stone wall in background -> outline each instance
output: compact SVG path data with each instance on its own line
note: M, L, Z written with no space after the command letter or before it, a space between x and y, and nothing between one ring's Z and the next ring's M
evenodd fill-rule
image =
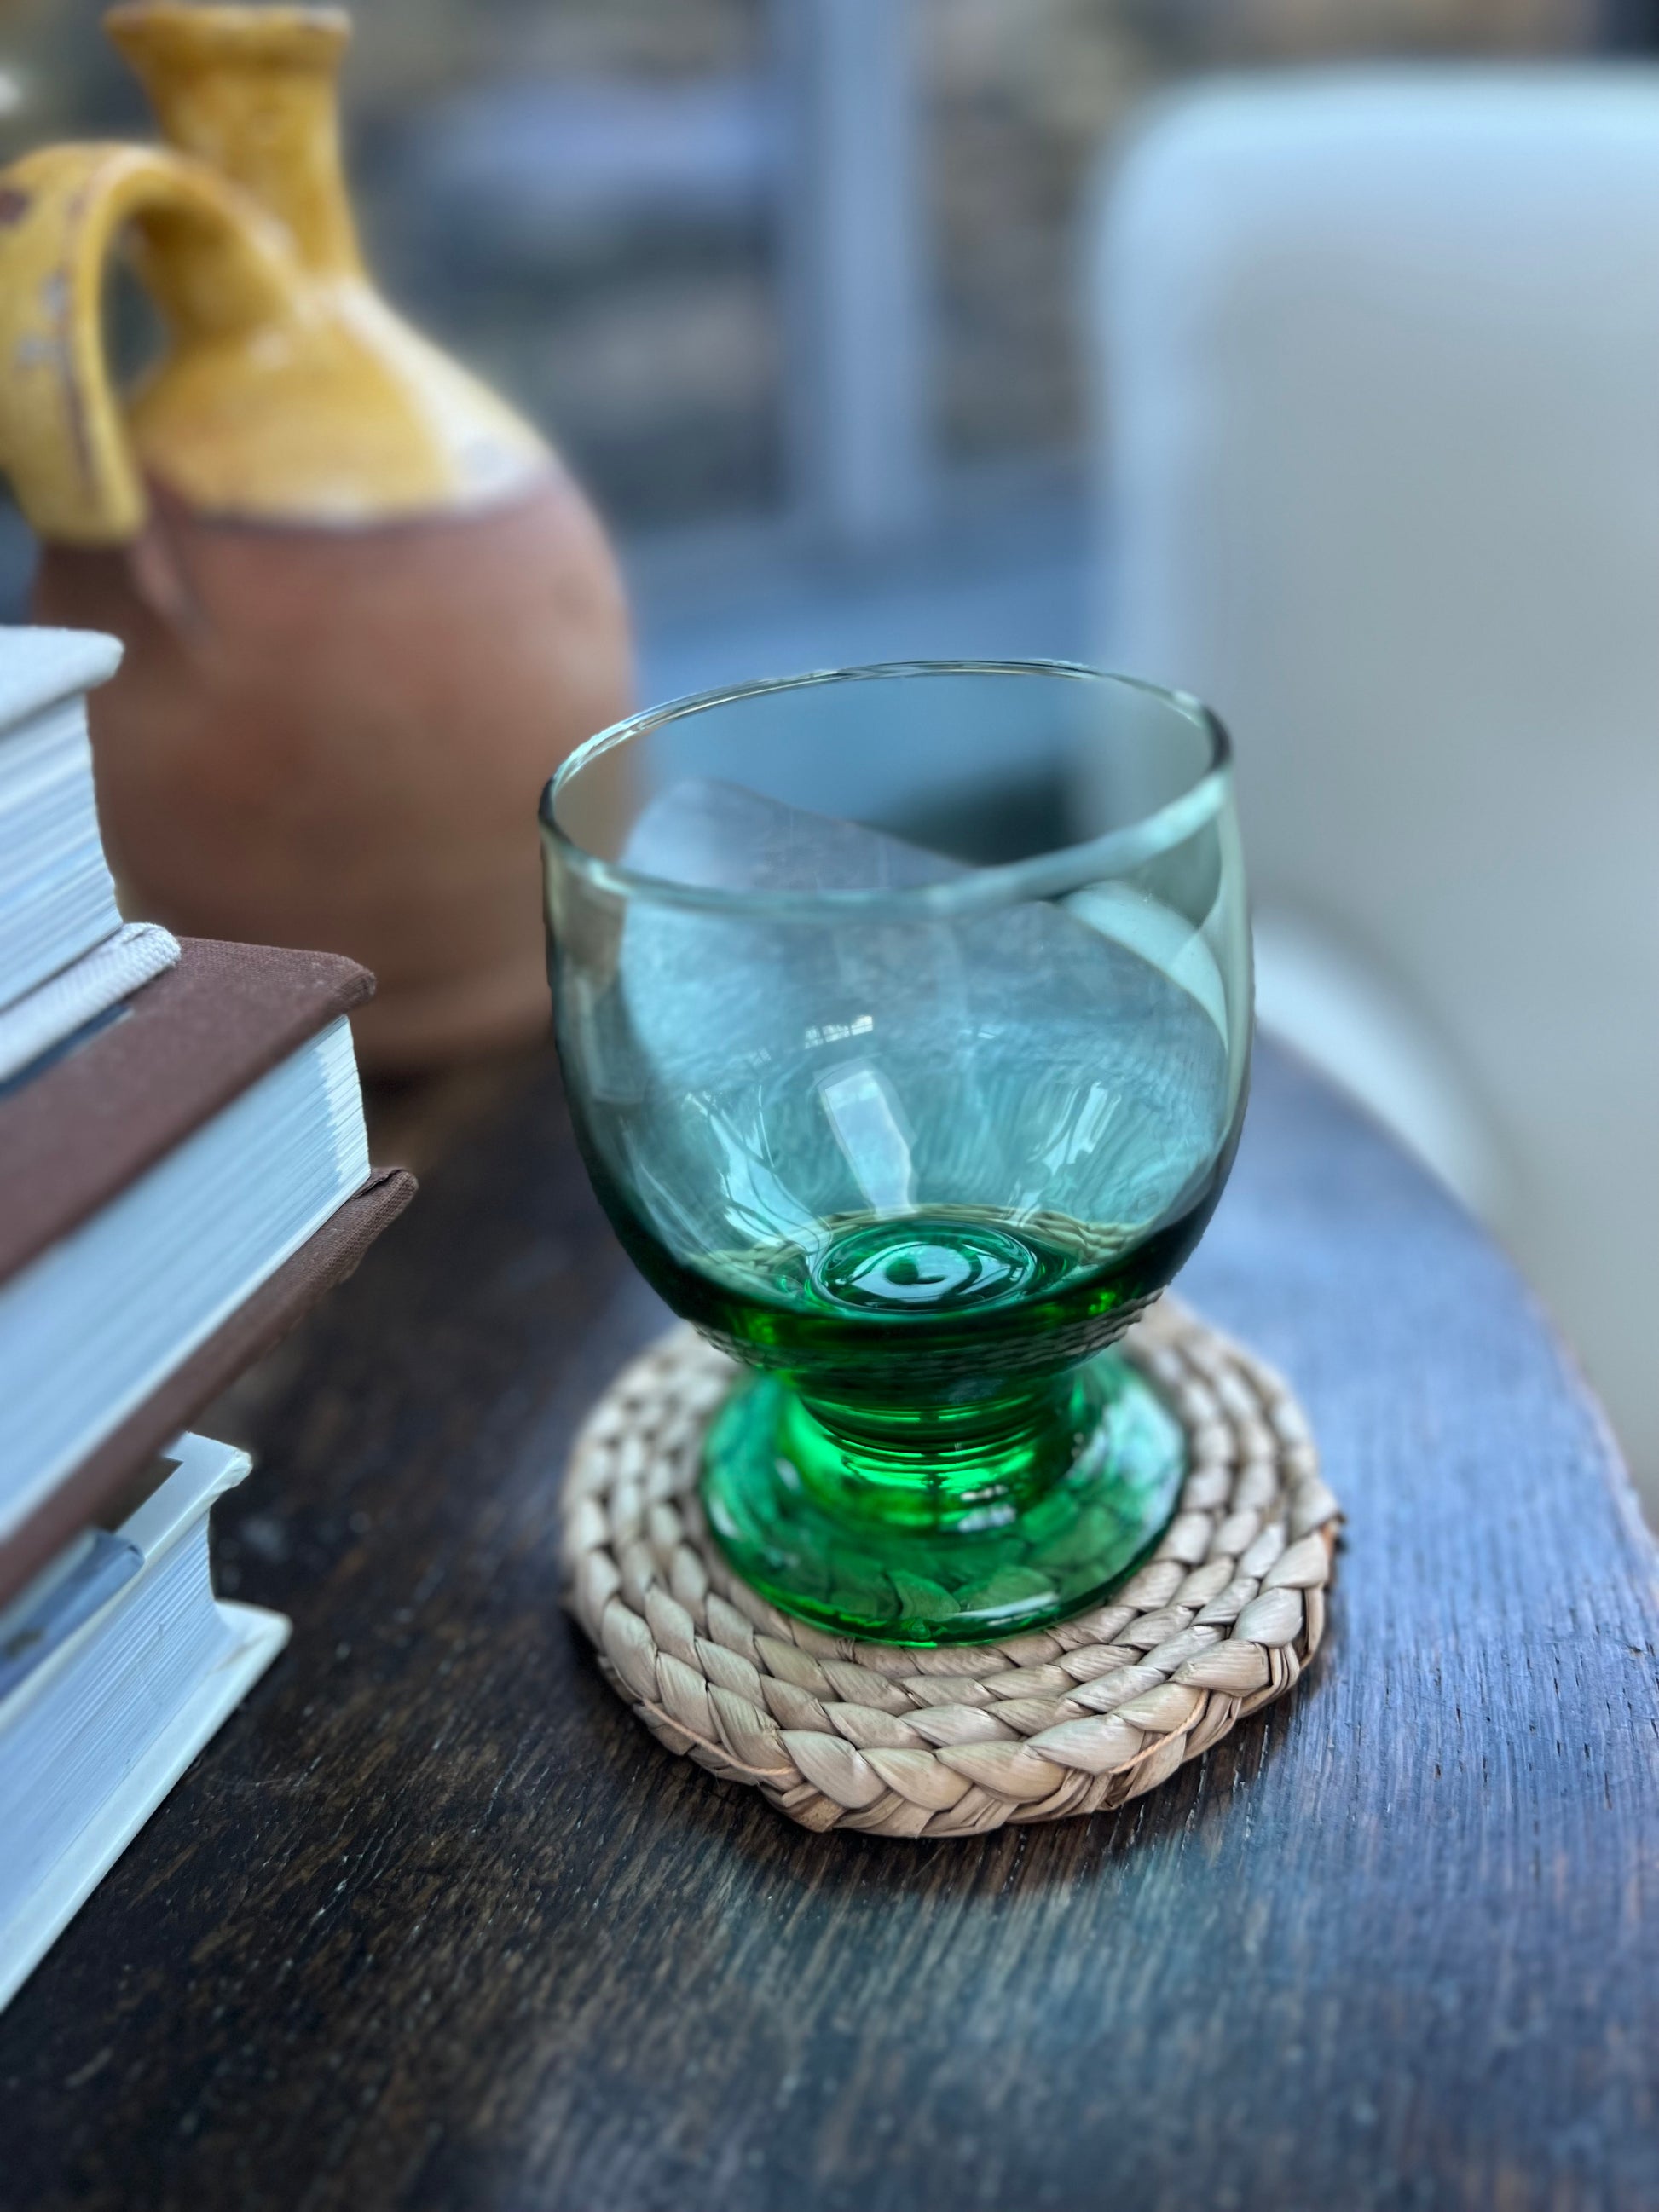
M944 322L940 364L942 426L951 451L966 456L1067 444L1078 436L1076 221L1085 184L1097 154L1137 103L1158 88L1210 71L1379 55L1518 55L1570 52L1588 46L1595 32L1596 0L923 0L930 83L936 264Z

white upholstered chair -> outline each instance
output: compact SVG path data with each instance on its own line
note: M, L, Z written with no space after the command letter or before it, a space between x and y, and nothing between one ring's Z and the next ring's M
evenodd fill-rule
M1115 663L1207 696L1232 726L1261 929L1262 1007L1395 1122L1494 1219L1587 1361L1651 1497L1659 1497L1659 76L1640 70L1534 69L1324 74L1212 86L1157 110L1102 179L1089 245L1109 540L1100 648Z

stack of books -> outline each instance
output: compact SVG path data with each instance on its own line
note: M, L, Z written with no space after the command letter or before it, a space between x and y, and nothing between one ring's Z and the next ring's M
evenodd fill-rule
M190 1419L352 1268L415 1189L406 1173L371 1169L348 1016L374 989L367 971L336 956L187 939L121 921L97 828L83 692L113 672L119 646L90 633L0 629L0 2005L6 2002L120 1850L288 1638L281 1616L215 1599L210 1573L208 1510L250 1471L246 1455L185 1431Z

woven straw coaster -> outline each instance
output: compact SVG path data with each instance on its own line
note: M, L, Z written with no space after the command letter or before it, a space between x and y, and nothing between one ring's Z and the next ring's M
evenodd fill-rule
M623 1370L598 1404L574 1444L563 1500L565 1602L596 1646L604 1674L663 1745L722 1778L753 1785L800 1825L911 1838L957 1836L1108 1809L1154 1788L1293 1684L1321 1641L1339 1518L1301 1410L1279 1376L1167 1298L1136 1325L1121 1348L1159 1383L1188 1430L1191 1466L1176 1513L1152 1559L1104 1605L1004 1644L920 1649L867 1644L831 1635L781 1613L732 1573L707 1532L696 1491L701 1439L735 1371L728 1358L680 1326Z

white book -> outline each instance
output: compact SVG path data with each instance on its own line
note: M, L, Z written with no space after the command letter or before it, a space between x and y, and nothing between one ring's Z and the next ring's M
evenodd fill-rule
M119 641L94 632L0 626L0 1009L5 1009L113 934L122 925L99 829L83 693L112 674L122 656Z
M370 1172L367 1135L349 1021L342 1016L258 1080L88 1219L0 1285L0 1541L11 1534L72 1470L363 1183Z
M208 1516L214 1500L249 1473L246 1453L187 1432L164 1454L173 1470L116 1533L87 1531L0 1614L0 2007L7 2002L144 1821L287 1641L291 1626L281 1614L215 1598L210 1573Z

